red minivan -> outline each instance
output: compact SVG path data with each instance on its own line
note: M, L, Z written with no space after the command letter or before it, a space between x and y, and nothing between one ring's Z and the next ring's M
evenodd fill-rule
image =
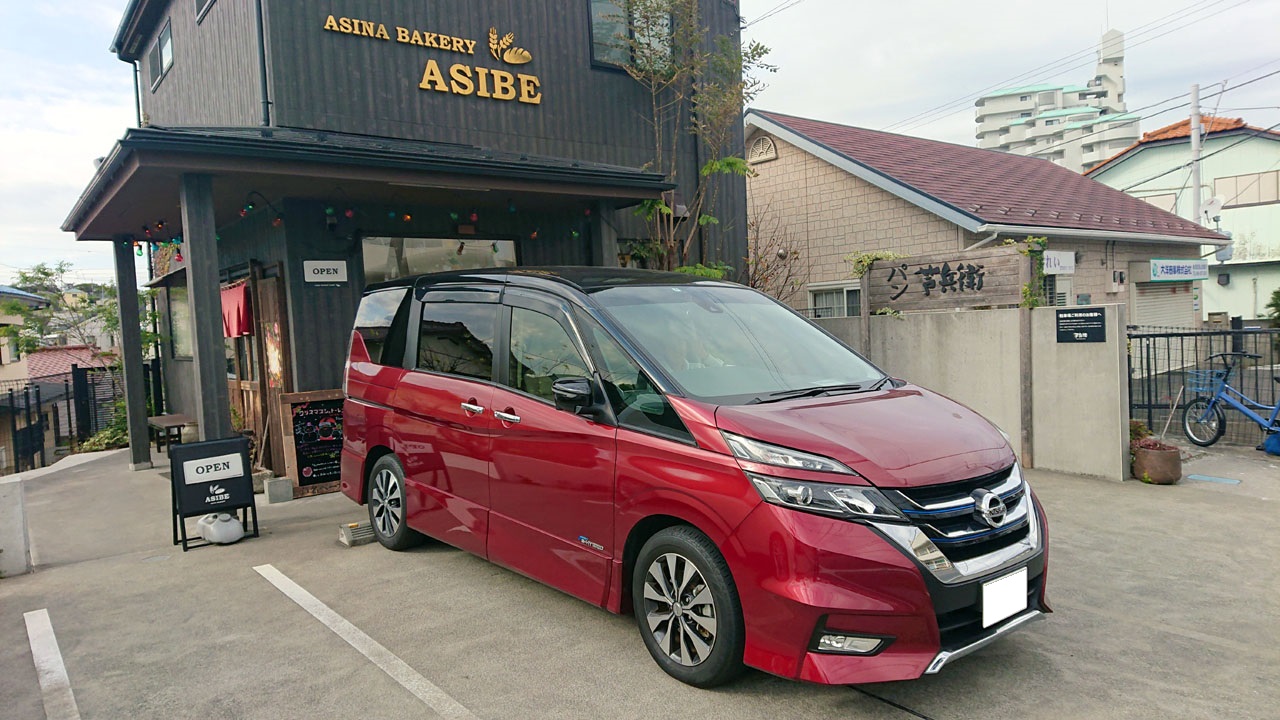
M358 310L346 372L341 488L353 501L367 504L376 539L391 550L405 549L429 535L614 612L632 612L653 659L672 677L702 688L724 683L747 665L783 677L834 685L918 678L1045 614L1046 520L1003 432L971 410L930 391L888 376L836 338L772 298L738 285L679 274L611 268L519 268L423 275L369 287Z

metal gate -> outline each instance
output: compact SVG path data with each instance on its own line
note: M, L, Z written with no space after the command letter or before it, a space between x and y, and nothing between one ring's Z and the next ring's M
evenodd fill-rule
M1280 397L1280 383L1274 379L1280 375L1280 329L1239 329L1223 331L1187 331L1147 332L1131 327L1129 335L1130 418L1142 421L1158 435L1168 426L1168 436L1181 436L1181 411L1197 394L1190 390L1187 380L1189 370L1222 369L1221 360L1209 360L1212 355L1225 352L1242 352L1260 355L1261 359L1241 362L1231 380L1232 386L1259 402L1274 405ZM1235 410L1227 409L1228 426L1223 441L1256 446L1264 436L1260 428Z

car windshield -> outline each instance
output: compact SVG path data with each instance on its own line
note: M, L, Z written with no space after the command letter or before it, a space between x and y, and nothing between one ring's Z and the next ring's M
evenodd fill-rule
M687 285L683 286L637 286L613 288L595 293L594 298L625 333L691 396L724 404L773 401L798 396L869 390L886 377L878 369L781 304L755 291L740 287Z

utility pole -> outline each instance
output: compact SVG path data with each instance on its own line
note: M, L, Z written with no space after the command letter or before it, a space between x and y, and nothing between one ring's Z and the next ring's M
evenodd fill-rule
M1191 88L1191 107L1190 128L1191 158L1192 212L1193 220L1196 224L1204 225L1202 215L1201 172L1200 160L1201 154L1201 120L1199 98L1199 84L1193 84Z

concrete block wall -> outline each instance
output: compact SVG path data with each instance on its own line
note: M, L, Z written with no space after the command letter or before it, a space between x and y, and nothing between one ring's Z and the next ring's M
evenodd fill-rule
M871 342L865 354L888 373L944 395L976 411L1009 434L1020 457L1026 456L1018 441L1022 434L1022 390L1019 349L1020 335L1018 309L971 312L930 312L905 314L899 317L875 316L871 318Z
M1122 481L1128 476L1128 388L1126 316L1123 306L1106 304L1106 341L1102 343L1057 343L1056 309L1039 308L1032 311L1032 415L1035 467Z
M24 488L21 475L0 477L0 577L10 577L27 573L31 570L31 557L25 509Z
M899 317L875 316L870 319L870 343L863 353L886 372L932 390L972 408L1009 434L1021 460L1029 466L1120 481L1127 477L1128 417L1125 311L1122 305L1107 305L1106 309L1106 343L1056 343L1056 308L907 313ZM855 348L861 346L860 317L816 320L820 325ZM1030 332L1030 373L1023 378L1022 332ZM1022 445L1025 403L1030 403L1029 448Z

